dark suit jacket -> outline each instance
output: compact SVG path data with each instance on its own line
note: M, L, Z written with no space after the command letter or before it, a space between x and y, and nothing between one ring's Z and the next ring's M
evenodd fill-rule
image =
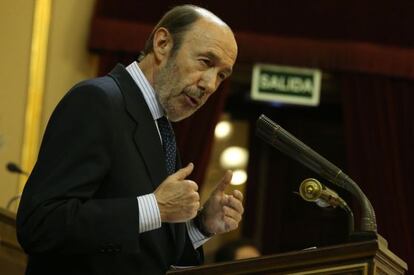
M18 238L22 246L29 255L27 274L154 274L165 273L171 264L194 265L200 263L200 254L193 249L184 224L165 224L159 229L139 234L139 214L136 196L152 193L167 176L165 161L158 133L150 112L136 84L122 65L118 65L108 76L85 81L73 87L57 106L49 121L42 143L37 162L24 190L17 217L17 230Z

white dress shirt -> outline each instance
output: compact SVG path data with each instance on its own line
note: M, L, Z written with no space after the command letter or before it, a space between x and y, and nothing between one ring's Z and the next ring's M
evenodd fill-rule
M154 120L154 123L157 128L162 143L162 140L156 120L164 116L164 111L157 99L153 88L144 75L136 61L125 67L141 91L146 103L148 106ZM154 194L152 193L137 197L139 212L139 233L157 229L161 227L161 220L159 208ZM192 220L186 222L187 229L191 240L195 249L204 244L209 238L203 235L194 224Z

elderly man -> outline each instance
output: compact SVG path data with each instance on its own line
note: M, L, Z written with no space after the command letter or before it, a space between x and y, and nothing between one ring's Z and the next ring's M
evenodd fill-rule
M169 121L179 121L193 114L231 73L237 54L237 45L232 31L221 19L205 9L191 5L177 6L165 14L153 31L139 60L126 67L118 64L108 76L82 82L73 87L57 106L48 124L42 143L37 162L24 190L17 217L17 230L19 241L29 256L27 274L163 274L173 265L197 265L203 261L201 245L213 235L236 229L243 213L242 194L238 191L228 194L223 193L232 176L231 171L226 172L204 206L200 207L198 187L195 182L187 179L195 166L191 163L182 169L176 149L174 135Z

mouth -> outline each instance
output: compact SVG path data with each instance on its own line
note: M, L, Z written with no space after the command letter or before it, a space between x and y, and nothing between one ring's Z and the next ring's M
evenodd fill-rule
M187 94L188 93L184 93L186 100L189 105L194 108L200 105L200 100Z

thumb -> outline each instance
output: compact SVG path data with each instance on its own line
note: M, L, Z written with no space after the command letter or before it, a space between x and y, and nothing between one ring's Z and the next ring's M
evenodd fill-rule
M173 177L177 179L182 180L186 178L186 177L190 175L194 168L194 164L190 162L187 166L178 170L178 171L171 175L171 177Z
M230 183L233 175L233 172L231 170L227 170L226 172L220 181L217 185L214 192L224 192L227 187Z

